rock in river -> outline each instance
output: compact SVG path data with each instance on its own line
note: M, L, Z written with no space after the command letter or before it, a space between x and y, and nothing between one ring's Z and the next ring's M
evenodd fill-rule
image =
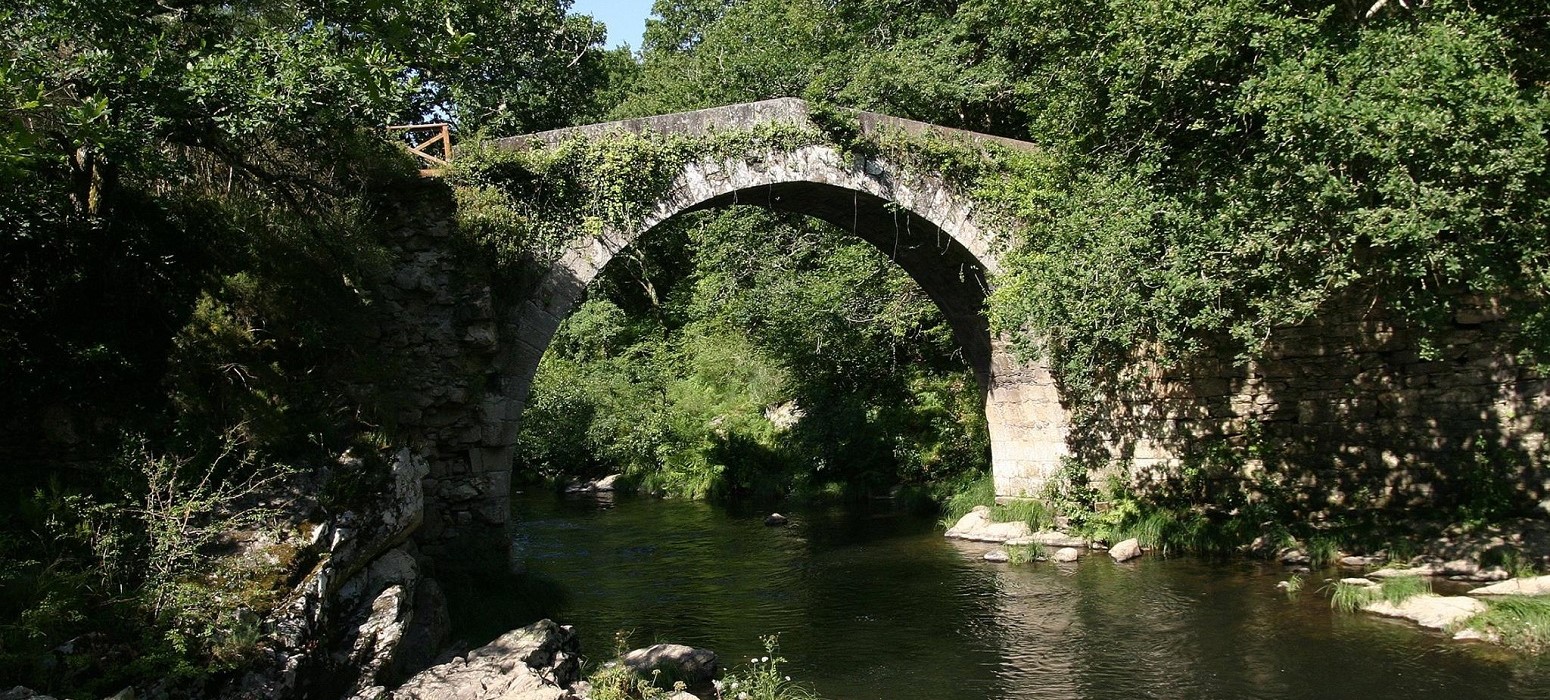
M969 513L965 515L951 528L946 533L946 537L975 541L1004 543L1008 541L1027 537L1032 534L1028 524L1022 521L1001 523L992 521L990 508L984 506L977 506Z
M996 549L987 552L983 555L983 559L988 562L999 563L1007 563L1010 559L1010 555L1006 550L1000 549Z
M1142 549L1137 538L1131 538L1123 541L1113 546L1109 551L1110 556L1117 562L1124 562L1139 557L1142 553Z
M1074 562L1078 560L1080 555L1079 550L1072 547L1064 547L1054 552L1051 558L1054 562Z
M1542 576L1512 579L1470 591L1470 595L1550 595L1550 575Z
M679 644L658 644L628 652L620 660L623 665L642 677L650 678L653 671L660 671L666 682L682 681L691 686L708 683L713 679L718 669L717 655L712 650L695 648Z
M1364 610L1386 616L1410 619L1425 627L1436 629L1445 629L1456 623L1485 611L1487 606L1483 602L1464 596L1453 596L1447 597L1430 594L1423 594L1408 598L1396 605L1384 600L1379 600L1364 606Z
M764 523L766 526L775 527L787 525L789 523L789 519L785 516L779 513L773 513L765 518Z

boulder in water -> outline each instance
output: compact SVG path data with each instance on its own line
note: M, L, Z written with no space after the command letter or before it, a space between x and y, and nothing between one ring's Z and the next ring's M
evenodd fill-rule
M765 518L764 523L766 526L775 527L784 526L789 523L789 519L785 516L779 513L772 513Z
M718 669L717 655L712 650L695 648L679 644L658 644L628 652L620 660L622 664L636 674L650 678L655 670L660 672L660 681L670 682L681 681L691 686L709 683L714 677Z
M1130 538L1119 543L1113 546L1109 551L1110 556L1117 562L1124 562L1138 557L1142 555L1142 549L1137 538Z

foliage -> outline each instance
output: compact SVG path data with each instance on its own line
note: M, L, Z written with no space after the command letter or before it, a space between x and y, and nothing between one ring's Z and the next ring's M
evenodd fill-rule
M1006 550L1008 554L1008 564L1018 565L1047 559L1047 552L1042 544L1034 542L1020 545L1006 545Z
M1252 359L1277 329L1310 320L1336 303L1360 303L1377 315L1419 331L1422 353L1436 357L1435 334L1449 330L1460 300L1491 298L1500 302L1524 360L1542 363L1548 346L1545 239L1550 68L1542 12L1513 2L1445 0L1424 3L1208 2L1149 3L1130 0L924 3L743 0L736 2L662 2L636 87L613 114L631 116L783 96L804 96L832 116L840 104L1031 141L1041 148L1030 154L968 153L921 143L891 152L943 169L986 210L1013 216L1021 228L1017 245L1004 256L989 309L993 327L1015 337L1022 352L1051 362L1075 411L1077 435L1102 413L1083 406L1121 397L1139 365L1178 365L1203 352ZM1497 481L1483 479L1461 484L1483 512L1498 512ZM846 144L842 118L831 129L842 143Z
M993 507L995 499L995 490L993 476L988 473L968 474L960 478L960 483L949 491L945 497L940 498L941 524L944 529L950 528L960 519L979 506Z
M744 131L732 130L705 135L613 133L594 138L582 136L568 138L551 147L505 148L493 143L479 142L464 149L446 175L458 193L459 224L496 253L503 264L513 267L529 260L552 261L579 231L594 236L638 225L666 192L686 164L698 160L717 161L791 149L819 142L819 135L810 129L773 123Z
M1464 625L1469 628L1496 635L1503 644L1529 654L1542 654L1550 649L1550 596L1503 596L1486 598L1487 610L1467 620Z
M540 367L520 442L519 459L546 478L624 471L647 491L694 497L818 493L837 483L856 493L883 491L897 484L931 485L984 466L984 422L972 380L956 359L940 316L919 289L866 244L845 241L826 224L740 207L663 224L635 248L621 253L558 333Z
M381 473L371 454L392 439L396 396L370 389L399 368L375 335L383 309L372 293L390 259L382 233L395 210L428 196L409 159L380 131L385 124L450 117L460 128L543 129L598 113L593 97L631 69L598 48L602 31L590 19L568 16L563 0L448 0L358 3L158 3L139 0L22 0L0 9L0 385L8 404L0 414L0 444L15 497L1 502L0 676L58 695L99 696L156 678L171 693L205 694L205 681L238 671L258 642L257 620L284 581L274 570L218 556L223 531L248 526L261 513L241 504L256 475L329 467L334 476L318 496L324 510L351 508ZM259 558L289 562L283 546ZM352 448L364 458L338 462Z
M1284 581L1282 587L1286 595L1289 600L1294 600L1299 596L1305 585L1306 579L1301 575L1295 574Z
M750 659L748 664L730 672L722 679L718 688L719 697L729 700L816 700L817 696L801 684L793 682L790 676L782 674L780 666L787 661L779 655L778 637L772 635L762 638L766 654L757 658Z
M1336 610L1344 612L1352 612L1360 610L1373 603L1383 601L1393 605L1399 605L1409 598L1432 593L1430 578L1418 576L1404 576L1389 578L1376 585L1367 586L1336 581L1331 594L1331 606Z

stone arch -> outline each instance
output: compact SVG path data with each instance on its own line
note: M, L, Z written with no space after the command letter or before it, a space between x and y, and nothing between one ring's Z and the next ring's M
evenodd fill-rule
M1047 368L1017 362L1006 343L991 336L984 307L1005 244L991 227L976 216L975 207L940 180L911 173L883 159L846 154L828 145L812 145L745 159L695 161L685 165L669 191L636 226L576 237L555 262L544 268L535 287L500 319L504 326L491 394L481 407L482 438L469 448L464 475L432 474L442 491L455 487L460 512L478 515L459 518L493 527L504 526L516 434L540 360L561 324L584 298L586 288L618 253L664 222L682 214L737 204L750 204L819 218L872 243L904 269L941 309L980 386L990 434L993 470L998 498L1038 494L1066 453L1067 420L1057 388ZM433 525L420 538L434 552L444 541L466 537L472 522L452 522ZM743 110L779 107L775 117L807 118L801 101L787 100L736 107ZM627 122L522 138L551 141L580 130L595 138L608 132L601 129L642 130ZM745 128L749 123L720 119L709 128ZM769 113L750 123L771 122Z

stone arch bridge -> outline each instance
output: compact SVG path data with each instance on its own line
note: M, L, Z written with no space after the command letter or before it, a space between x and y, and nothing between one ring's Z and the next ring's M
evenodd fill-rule
M1037 494L1055 473L1075 441L1057 385L1046 367L1019 362L988 328L984 306L1013 232L998 229L967 199L936 178L825 145L812 145L750 159L691 161L639 225L592 235L579 231L556 262L542 270L536 285L499 304L488 277L467 275L448 248L451 223L408 214L394 234L403 259L386 297L401 326L388 331L384 342L413 349L424 372L405 379L402 389L416 394L416 405L399 422L418 427L431 457L419 544L432 558L454 557L471 545L486 555L505 554L505 540L514 442L536 368L555 332L613 256L661 223L687 212L745 203L822 219L877 246L920 284L944 313L981 387L989 427L996 493L1002 498ZM1376 318L1335 312L1326 325L1288 330L1268 354L1281 362L1197 366L1185 377L1157 375L1143 399L1120 402L1114 420L1082 435L1137 473L1176 462L1201 434L1240 440L1249 422L1283 436L1326 466L1371 473L1400 491L1411 485L1428 494L1434 480L1397 467L1411 460L1437 460L1482 435L1537 453L1543 436L1544 383L1522 368L1503 365L1488 313L1461 325L1462 381L1436 380L1440 370L1410 353L1411 339ZM503 138L501 149L533 148L579 135L598 138L621 132L695 135L775 124L812 125L808 106L798 99L775 100ZM863 132L899 131L1013 149L1032 149L1027 143L863 112L855 114ZM1443 421L1404 415L1435 396L1452 408ZM1377 428L1352 432L1352 420ZM1405 484L1389 478L1396 472L1407 474Z

